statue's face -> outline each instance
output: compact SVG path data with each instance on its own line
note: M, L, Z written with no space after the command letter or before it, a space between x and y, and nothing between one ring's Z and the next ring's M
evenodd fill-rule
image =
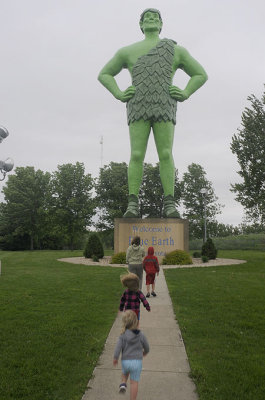
M159 14L155 12L147 11L144 15L143 19L140 23L140 26L143 32L150 31L158 31L160 32L162 28L162 22L160 19Z

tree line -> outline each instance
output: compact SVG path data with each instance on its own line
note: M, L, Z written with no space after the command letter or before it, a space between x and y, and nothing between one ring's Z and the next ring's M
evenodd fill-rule
M0 248L8 250L31 249L43 249L82 248L85 236L90 229L95 229L100 232L103 239L110 246L113 241L114 218L121 218L126 210L128 197L127 164L112 162L100 169L99 177L95 178L85 172L84 163L77 163L60 165L52 173L36 170L32 167L17 167L13 175L9 175L3 188L4 200L0 205ZM265 212L265 113L264 108L265 94L260 101L253 95L248 98L252 105L242 113L242 126L232 138L231 149L237 157L240 169L241 182L231 185L231 190L236 194L236 198L244 207L248 220L252 225L242 225L238 227L218 223L216 218L223 208L219 203L212 184L207 178L206 172L200 164L191 163L180 180L177 171L175 177L175 198L176 206L182 209L181 217L189 220L190 239L203 238L204 219L206 216L208 236L213 237L221 237L241 233L245 230L258 232L264 230ZM142 218L149 217L161 218L163 210L163 191L159 175L159 165L145 163L142 185L139 193L140 213Z

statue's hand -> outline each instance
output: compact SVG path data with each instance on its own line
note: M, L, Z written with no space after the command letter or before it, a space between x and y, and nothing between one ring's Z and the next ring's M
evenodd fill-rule
M169 87L169 92L171 96L171 97L180 102L182 102L189 98L189 96L185 90L181 90L181 89L173 85Z
M119 97L119 100L123 102L127 102L134 96L136 89L134 86L131 86L129 87L124 91L122 92L121 93Z

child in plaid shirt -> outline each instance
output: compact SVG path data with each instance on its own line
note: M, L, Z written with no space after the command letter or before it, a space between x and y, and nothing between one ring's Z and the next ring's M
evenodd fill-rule
M121 297L119 310L121 311L130 309L135 312L139 321L140 317L140 302L142 302L147 311L151 312L150 306L143 293L139 289L139 277L133 273L129 273L121 276L121 282L123 286L127 288Z

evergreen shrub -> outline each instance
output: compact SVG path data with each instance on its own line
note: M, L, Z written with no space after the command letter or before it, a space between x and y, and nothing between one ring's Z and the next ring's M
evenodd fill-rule
M92 255L92 260L95 262L99 262L99 258L95 255Z
M209 261L209 258L207 256L203 255L201 258L202 262L205 263Z
M121 252L114 254L111 259L110 264L126 264L126 252Z
M193 253L193 257L196 258L201 258L201 252L196 251Z
M162 261L162 265L183 265L192 264L192 260L189 254L186 252L182 250L175 250L171 252L166 254Z
M99 259L104 257L104 252L103 247L98 235L95 233L91 233L88 238L85 248L83 253L85 258L92 258L92 256L96 256Z
M211 238L208 238L206 242L203 244L201 254L203 255L201 256L206 256L210 259L216 259L217 255L217 250Z

